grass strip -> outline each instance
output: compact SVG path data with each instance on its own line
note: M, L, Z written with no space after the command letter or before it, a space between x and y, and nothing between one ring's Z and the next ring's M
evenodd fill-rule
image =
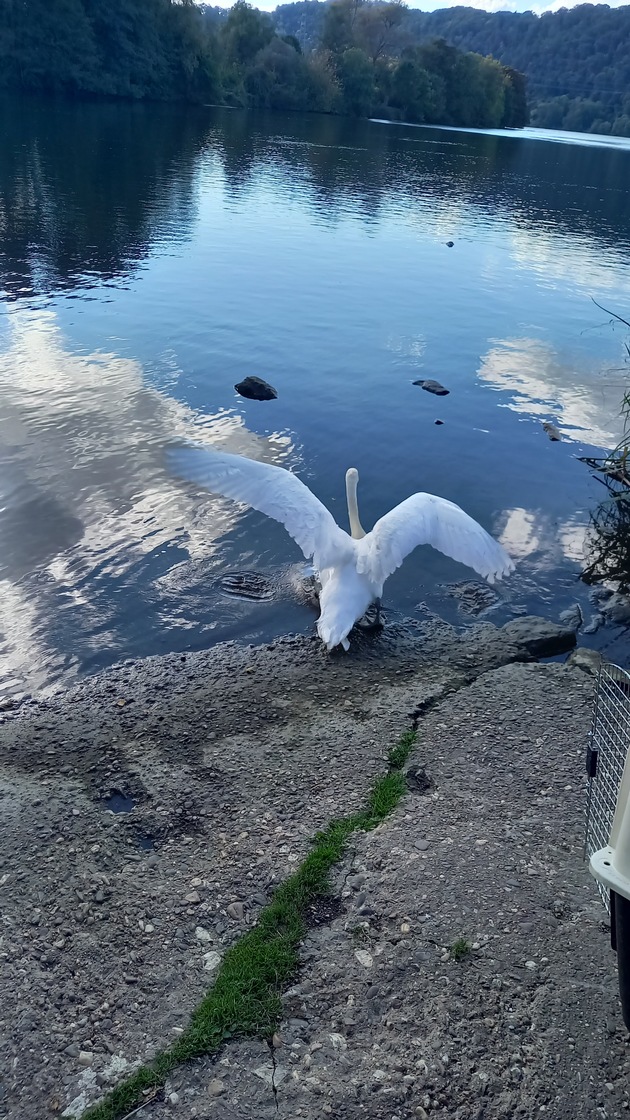
M256 926L240 938L226 953L212 987L193 1013L188 1027L175 1043L116 1087L104 1100L83 1113L82 1120L121 1120L144 1103L149 1103L155 1090L163 1086L169 1074L175 1067L192 1059L216 1053L223 1043L235 1036L255 1035L266 1038L271 1035L282 1017L281 993L297 973L299 966L299 948L306 931L305 915L307 907L313 900L327 893L331 869L341 859L349 836L357 830L368 831L378 826L397 805L406 790L402 769L415 745L417 732L405 731L388 755L388 771L374 782L363 810L350 816L334 820L314 837L313 848L293 875L276 889L269 904L261 911Z

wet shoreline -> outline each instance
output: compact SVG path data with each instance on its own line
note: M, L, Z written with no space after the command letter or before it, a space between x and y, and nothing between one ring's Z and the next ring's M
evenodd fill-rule
M7 991L18 995L15 1014L5 998L0 1033L5 1079L0 1100L10 1120L37 1120L91 1103L141 1061L173 1042L206 990L227 948L252 924L274 890L301 862L315 833L333 818L356 810L401 732L416 722L420 739L411 764L425 766L433 784L426 800L412 788L390 820L354 843L333 885L343 908L310 932L303 948L304 972L287 1002L275 1064L285 1070L283 1088L260 1075L271 1061L267 1042L234 1041L219 1056L179 1070L142 1114L148 1118L286 1116L392 1117L474 1116L471 1069L478 1020L496 1017L487 1053L500 1070L509 1037L506 1015L529 1015L542 990L553 1001L536 1030L555 1037L562 1063L588 1044L581 1061L594 1061L603 1038L609 1063L622 1062L613 957L599 928L606 915L580 858L583 752L595 680L573 665L543 664L507 630L482 623L460 636L447 625L407 626L387 630L378 642L359 636L348 655L326 655L315 640L291 637L253 650L231 647L118 665L54 698L6 713L0 729L3 828L0 849ZM548 1065L527 1061L525 1038L508 1108L507 1083L483 1091L485 1117L524 1115L532 1077L551 1094ZM512 934L502 936L496 900L512 890L519 913ZM448 1076L431 1068L440 1046L453 1046L453 1023L463 1028ZM553 1116L591 1116L597 1104L592 1089L574 1095L571 1113L547 1108ZM610 1069L609 1116L621 1116L627 1083ZM455 974L447 946L461 936L477 946ZM509 991L492 1012L483 1002L492 997L495 971ZM403 1020L425 1004L434 1009L410 1031ZM578 996L583 1025L566 1022ZM563 965L563 945L570 949L574 978ZM124 812L111 812L111 796L124 798ZM536 964L531 976L521 957L526 948ZM443 971L453 981L438 999ZM502 924L513 929L509 905Z

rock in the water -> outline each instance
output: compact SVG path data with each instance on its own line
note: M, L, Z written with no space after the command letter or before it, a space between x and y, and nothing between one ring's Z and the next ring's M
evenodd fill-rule
M578 603L574 603L573 606L560 613L559 618L561 623L566 626L577 630L583 624L583 618L581 609Z
M626 625L630 624L630 600L619 592L615 592L602 604L601 609L607 622L619 625Z
M276 390L268 383L262 379L255 376L248 376L242 381L236 384L235 388L238 393L246 398L261 401L276 399L278 395Z
M447 247L452 247L454 246L454 242L452 241L447 241L446 244Z
M546 420L542 425L544 430L548 436L551 441L561 441L562 437L560 431L556 426Z
M457 600L460 611L468 615L477 616L500 603L500 598L489 585L472 580L463 580L458 582L447 585L449 595Z
M433 379L420 379L413 382L413 384L419 386L426 391L434 394L440 396L448 395L450 391L437 381Z
M583 633L587 635L596 633L605 623L604 615L600 613L594 613L591 617L587 625L583 629Z
M442 426L444 423L442 420L438 419L437 418L434 422L434 424L438 426Z
M265 600L274 598L274 589L269 580L264 574L248 571L229 573L221 578L218 582L221 589L227 595L250 600Z
M603 602L609 600L614 594L613 590L604 586L595 586L590 589L589 594L589 600L594 604L598 605Z
M597 677L604 659L599 651L583 647L578 647L573 651L568 659L568 663L572 664L590 674Z
M536 657L553 656L573 649L576 644L576 635L574 630L537 616L524 616L508 622L501 628L511 640L525 648L530 654Z

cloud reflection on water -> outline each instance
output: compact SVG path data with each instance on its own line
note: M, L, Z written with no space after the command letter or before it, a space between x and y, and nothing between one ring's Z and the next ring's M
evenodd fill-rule
M534 337L496 340L481 362L477 373L481 381L510 395L507 407L520 414L541 420L552 419L567 440L602 448L614 446L622 434L623 426L619 408L623 392L623 378L619 372L604 373L595 363L589 368L585 362L581 369L563 359L552 345Z
M535 557L537 570L551 569L558 566L563 558L581 566L584 558L587 527L579 514L558 523L540 510L515 507L504 512L504 524L498 538L516 561Z
M0 356L0 461L3 470L0 485L0 613L2 632L0 648L6 683L37 666L37 677L44 679L60 661L73 664L72 652L63 653L51 635L50 621L63 608L96 647L116 638L107 630L117 589L141 597L140 570L163 550L176 547L183 556L207 561L244 513L236 504L209 495L201 497L168 475L164 463L164 446L176 439L193 439L268 462L294 466L299 461L291 436L281 431L263 437L247 429L241 416L230 410L204 416L145 384L142 366L136 361L105 352L74 354L68 350L53 311L29 311L11 307L4 320L5 340Z

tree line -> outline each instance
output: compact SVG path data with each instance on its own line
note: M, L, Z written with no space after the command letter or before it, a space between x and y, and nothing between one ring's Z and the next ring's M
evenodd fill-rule
M600 2L536 15L532 12L488 12L470 7L458 6L430 12L410 10L405 21L406 43L423 43L442 38L460 50L489 55L526 75L532 123L537 126L616 135L630 135L630 5L613 8ZM321 38L327 5L316 0L299 0L277 7L274 17L278 31L295 35L306 49L312 48Z
M0 83L5 89L200 102L261 109L316 111L364 117L374 115L388 119L482 127L519 127L528 121L524 79L516 69L440 40L413 43L407 33L411 13L401 0L374 3L363 0L339 0L319 7L325 8L316 42L305 49L298 36L279 27L272 17L239 0L227 13L191 0L25 0L0 0Z

